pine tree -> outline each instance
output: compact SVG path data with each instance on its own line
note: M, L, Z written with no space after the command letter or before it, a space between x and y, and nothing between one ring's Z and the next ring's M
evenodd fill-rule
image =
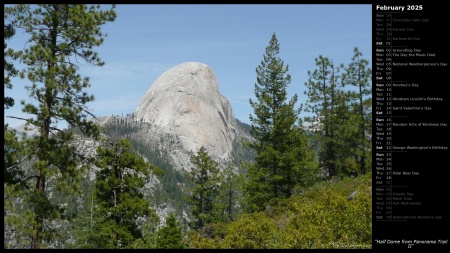
M370 140L371 122L371 93L370 84L371 70L367 68L368 62L361 58L362 54L356 47L352 61L346 69L342 63L340 67L335 67L332 61L322 55L315 59L317 68L314 72L308 71L309 80L306 84L308 99L306 105L306 110L314 115L305 119L310 122L310 126L313 131L314 142L318 148L321 165L326 169L330 178L337 176L355 176L360 173L364 174L371 165L371 144ZM346 73L339 74L342 67ZM357 89L352 91L351 86Z
M370 167L371 169L371 164L367 162L371 156L371 139L367 136L371 136L371 106L372 102L371 97L372 92L371 83L372 71L368 66L369 62L365 59L362 58L362 54L356 46L354 49L354 55L351 62L346 69L346 72L343 76L343 85L350 85L357 88L357 91L352 94L355 114L358 116L356 123L358 126L357 136L353 137L358 141L357 155L357 159L359 162L359 170L361 174L365 174Z
M255 86L255 94L257 101L250 100L250 104L253 108L255 116L250 115L251 127L250 132L255 141L246 144L256 152L255 163L245 164L248 171L248 183L245 188L246 197L250 210L255 211L262 210L272 198L285 197L290 197L298 181L302 176L296 168L299 162L308 157L303 156L307 144L305 132L300 130L297 125L301 108L294 109L297 99L296 93L289 101L287 95L287 88L291 81L288 64L284 67L284 63L279 56L279 43L274 32L264 55L263 60L256 70L257 76L257 82Z
M193 184L188 190L188 200L191 205L191 210L193 218L192 228L196 230L202 228L205 224L210 223L213 219L213 206L217 193L219 185L218 178L219 169L217 164L209 155L205 148L202 146L195 155L191 156L191 162L194 166L185 176Z
M24 200L27 200L25 193L27 189L27 185L23 181L27 174L27 170L26 162L27 158L24 152L24 143L19 139L15 130L9 129L9 124L4 124L4 164L3 168L4 172L4 211L5 233L4 248L24 248L29 247L30 243L28 239L32 233L32 224L35 216L28 210L24 210L19 203ZM15 67L13 62L20 56L21 52L17 52L10 48L8 48L7 41L11 39L15 34L16 28L16 21L12 17L26 10L26 7L15 6L10 7L5 7L4 12L4 88L5 92L13 87L11 79L18 75L18 71ZM4 96L4 111L14 106L15 102L13 97Z
M9 60L16 60L20 56L21 52L16 52L12 49L8 48L7 41L11 39L15 35L16 27L15 20L9 20L9 17L21 12L24 11L23 8L13 7L5 7L4 14L4 89L12 89L11 78L18 75L18 70L14 66L14 64ZM6 96L4 98L4 109L8 109L14 105L14 98Z
M218 221L227 223L233 221L236 216L236 206L241 203L242 185L243 177L235 171L235 168L231 162L219 173L220 186L218 191L217 200L214 207L216 219Z
M159 216L152 210L151 214L147 217L147 221L142 225L142 239L140 238L135 241L131 246L131 248L136 249L155 249L156 247L157 233L157 228L159 224L160 220Z
M77 73L79 61L84 61L91 65L100 66L104 64L91 48L101 45L106 35L102 33L100 27L107 22L113 21L116 16L114 7L110 10L104 10L98 5L64 4L41 4L32 6L24 5L17 5L25 11L14 14L14 22L29 35L21 60L26 67L18 73L21 78L27 78L32 84L26 87L30 98L36 103L27 103L21 101L24 113L30 114L29 118L16 118L25 120L27 126L35 128L39 131L39 135L26 141L28 156L33 159L32 174L23 179L22 183L31 185L26 195L34 217L31 233L31 248L41 248L43 240L49 240L45 222L60 218L59 208L49 199L47 188L51 178L56 190L76 191L83 170L89 163L70 143L73 138L73 134L59 129L57 123L66 121L68 125L79 127L84 134L97 137L100 131L88 117L93 115L85 105L95 98L87 94L84 90L90 86L88 77L83 78Z
M339 177L352 176L358 175L358 167L356 154L359 144L358 142L359 138L358 132L359 126L359 116L357 112L355 104L350 103L352 99L355 95L354 91L348 90L349 91L337 90L335 110L336 128L335 153L336 162L335 162L337 174Z
M18 139L16 135L16 131L9 129L8 124L4 124L4 183L18 183L20 178L23 178L24 172L18 167L24 160L21 156L22 144ZM8 48L7 41L11 39L15 35L16 27L16 21L9 18L15 14L23 12L25 8L11 7L5 7L4 14L4 85L5 91L8 89L12 89L13 85L10 79L18 75L18 71L15 67L12 61L16 60L21 54L20 50L17 52L10 48ZM14 106L14 98L8 96L4 96L4 111Z
M90 232L91 236L80 242L80 245L96 248L130 248L137 239L144 239L136 221L137 217L148 217L153 211L149 208L150 204L145 198L141 190L154 167L146 162L132 150L131 144L126 139L122 139L117 142L108 141L107 147L99 146L97 150L98 159L95 164L101 169L96 172L96 184L93 213L94 219Z
M321 55L315 59L317 69L313 71L307 71L309 78L305 85L308 90L304 92L308 97L306 104L305 111L312 113L313 117L306 117L306 121L308 121L313 132L314 140L315 145L319 145L319 158L321 165L325 168L328 173L329 179L338 175L336 154L337 150L338 134L337 136L338 122L336 111L338 106L342 100L338 89L339 75L338 76L339 69L335 66L331 60Z
M178 221L173 213L169 213L166 219L165 225L159 229L157 233L156 246L159 249L181 249L185 248L182 235L182 228Z

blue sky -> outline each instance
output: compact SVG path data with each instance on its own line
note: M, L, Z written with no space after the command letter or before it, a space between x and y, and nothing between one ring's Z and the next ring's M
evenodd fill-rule
M97 98L87 105L96 116L119 115L134 112L140 100L156 79L163 73L178 64L191 61L199 62L209 65L215 73L221 94L228 98L231 104L235 117L241 121L249 123L249 114L253 113L253 109L249 104L249 98L254 99L254 85L256 81L256 67L260 64L271 37L275 32L280 46L280 57L289 68L291 83L288 90L290 98L294 93L298 94L300 103L305 102L306 98L303 93L307 79L307 71L316 69L314 59L321 55L330 58L336 64L342 63L347 64L353 55L353 48L357 46L371 65L372 35L372 17L370 4L341 4L329 5L321 4L237 5L201 4L179 5L175 4L157 5L120 4L116 6L117 17L115 21L104 25L101 29L109 35L100 47L94 48L106 64L102 67L84 65L80 69L82 75L90 77L91 87L87 90ZM5 90L5 95L15 97L16 105L11 109L5 110L5 115L10 115L27 117L21 113L20 99L28 100L24 86L30 83L26 80L13 79L14 90ZM21 30L16 32L17 36L7 44L14 49L22 49L25 44ZM24 123L5 117L5 122L14 127Z

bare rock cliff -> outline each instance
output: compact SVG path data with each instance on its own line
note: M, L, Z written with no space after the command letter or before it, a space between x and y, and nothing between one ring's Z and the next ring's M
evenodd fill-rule
M170 135L176 136L183 150L180 150L187 159L185 151L196 153L201 146L205 147L210 155L216 158L227 159L231 154L233 141L236 137L236 122L230 105L227 99L220 94L218 84L213 70L205 64L196 62L186 62L175 66L162 74L150 87L139 103L135 113L137 120L147 122L158 128L158 132ZM180 154L172 154L176 156ZM175 153L180 153L174 150Z

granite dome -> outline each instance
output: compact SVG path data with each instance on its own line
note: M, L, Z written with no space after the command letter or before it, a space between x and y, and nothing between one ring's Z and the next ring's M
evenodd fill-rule
M197 62L186 62L175 66L165 72L151 85L149 89L140 101L135 113L138 120L142 120L158 127L161 131L177 136L180 142L185 150L195 152L203 145L211 155L223 158L227 158L232 150L232 145L235 138L235 130L236 124L231 107L227 99L220 94L218 84L214 72L208 65Z

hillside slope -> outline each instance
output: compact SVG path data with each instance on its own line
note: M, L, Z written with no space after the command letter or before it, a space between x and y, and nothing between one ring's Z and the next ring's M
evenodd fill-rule
M233 248L256 249L261 248L270 249L285 248L296 249L319 248L372 248L372 174L367 174L356 178L346 178L338 182L321 182L307 189L303 189L288 199L275 201L262 212L242 215L239 219L209 234L192 233L189 237L189 244L191 248ZM354 197L349 199L350 195L355 192Z

